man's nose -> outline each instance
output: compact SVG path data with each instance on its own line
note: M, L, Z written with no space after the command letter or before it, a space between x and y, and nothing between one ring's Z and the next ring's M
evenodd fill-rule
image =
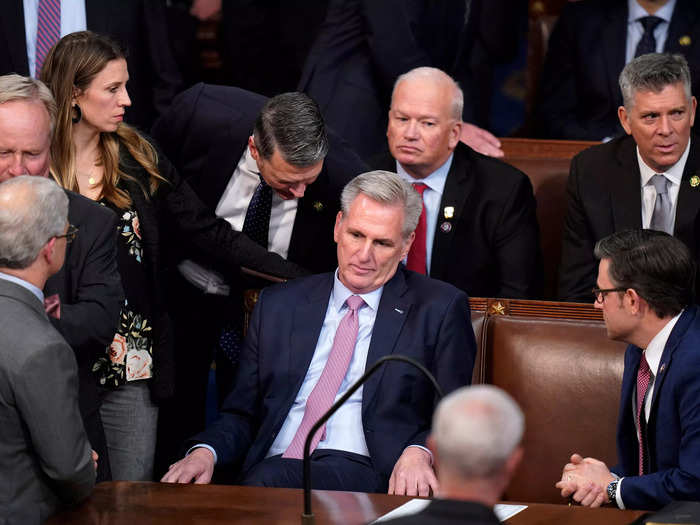
M305 190L307 186L308 185L303 183L299 183L291 186L289 188L290 191L295 198L300 198L304 196Z

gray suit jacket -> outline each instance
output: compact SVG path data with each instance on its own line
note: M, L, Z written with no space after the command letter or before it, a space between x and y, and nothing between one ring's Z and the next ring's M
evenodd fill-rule
M89 495L95 481L95 472L92 464L90 448L78 408L78 390L77 367L73 351L48 320L41 302L30 292L17 284L0 279L0 525L41 523L61 505L75 502Z

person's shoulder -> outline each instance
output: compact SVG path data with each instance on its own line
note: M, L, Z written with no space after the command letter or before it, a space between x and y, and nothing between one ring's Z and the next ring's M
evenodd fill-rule
M514 166L508 163L503 160L492 157L477 152L465 144L460 142L455 149L453 163L457 163L457 169L463 169L488 182L488 187L501 187L522 183L529 180L526 174ZM498 184L494 184L493 176L498 176Z
M607 142L593 145L581 151L573 157L572 162L588 164L593 163L608 163L611 159L616 158L622 155L630 155L634 153L635 144L633 136L625 135L613 139Z
M99 220L100 221L112 220L115 216L114 212L108 208L88 198L69 190L65 190L69 200L69 214L71 222L78 219L85 221ZM80 224L74 224L77 226Z
M402 264L397 271L402 273L407 287L421 302L442 301L451 301L460 298L467 300L467 294L462 290L449 283L406 269Z
M326 272L293 279L265 287L262 291L266 300L279 300L285 298L294 298L306 296L318 289L319 286L332 286L333 282L333 272Z

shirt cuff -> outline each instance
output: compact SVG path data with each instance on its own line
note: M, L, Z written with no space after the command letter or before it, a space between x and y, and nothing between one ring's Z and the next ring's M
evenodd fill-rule
M433 464L433 456L431 451L427 448L423 446L419 445L410 445L405 448L408 448L415 447L420 449L423 450L428 453L430 460L430 465L432 468Z
M191 452L198 448L204 448L208 450L213 454L214 459L214 463L216 466L217 462L217 454L213 447L210 447L212 446L205 444L201 443L193 446L186 452L185 456L189 455Z
M619 481L616 488L615 498L617 505L619 509L625 510L625 507L622 499L621 492L622 483L624 478L619 478Z

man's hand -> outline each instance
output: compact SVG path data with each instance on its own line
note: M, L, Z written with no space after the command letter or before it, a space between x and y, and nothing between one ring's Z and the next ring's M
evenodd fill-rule
M189 454L174 464L170 466L168 471L161 480L161 482L174 483L189 483L194 480L194 484L206 484L210 482L213 474L214 466L214 457L211 451L203 447L200 447L195 449Z
M429 497L431 488L434 494L438 488L438 483L433 470L430 464L430 457L429 453L418 447L411 446L406 448L394 466L389 482L388 494Z
M584 506L597 507L609 501L607 495L607 485L615 479L604 462L591 458L583 458L578 454L573 454L568 464L564 467L561 480L554 486L561 490L562 497L571 497L577 502Z
M493 135L489 132L470 123L463 122L461 129L460 140L479 153L493 157L500 158L505 155L501 148L501 142Z
M202 22L211 18L221 10L221 0L194 0L191 7L190 12L191 15L197 18Z
M99 456L97 452L94 450L92 450L91 453L92 458L95 471L97 471L98 461Z

